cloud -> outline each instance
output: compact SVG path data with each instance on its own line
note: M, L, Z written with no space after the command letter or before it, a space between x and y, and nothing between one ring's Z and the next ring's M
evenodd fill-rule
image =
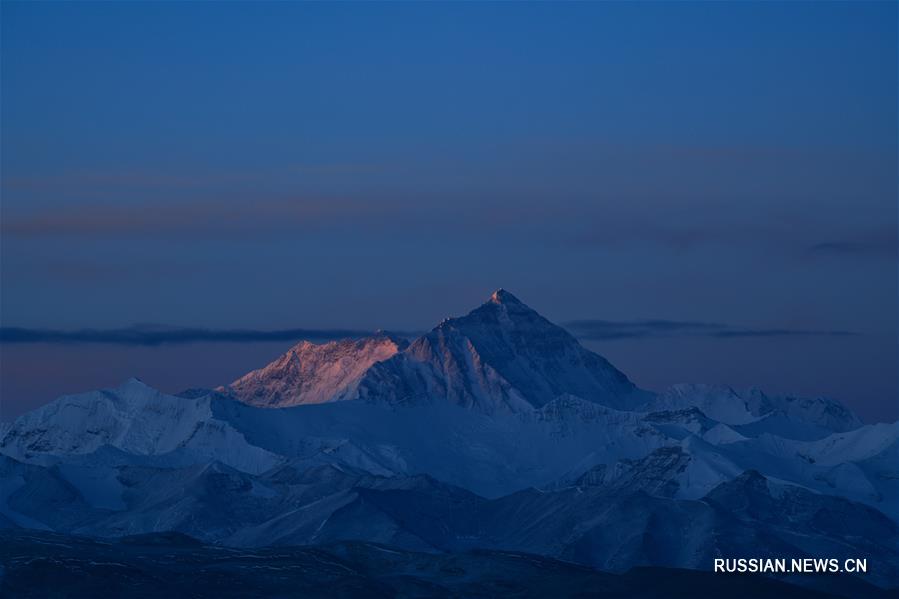
M61 344L97 344L139 346L173 345L199 342L226 343L247 343L309 340L322 341L350 338L361 338L374 335L374 331L347 329L285 329L273 330L182 328L153 325L136 325L128 328L63 330L10 327L0 327L0 344L33 344L38 343ZM812 330L773 328L746 328L708 322L659 320L610 321L593 319L571 321L564 324L577 338L588 340L643 339L693 336L717 338L821 336L851 336L859 333L839 330ZM396 336L411 338L421 335L421 331L390 331Z
M259 185L274 181L289 183L296 182L298 176L326 176L371 175L389 172L394 168L385 163L355 162L322 162L318 163L301 163L262 169L236 169L226 170L192 169L184 171L133 169L81 170L68 170L36 176L8 176L0 180L3 189L8 192L26 191L30 192L75 193L82 195L93 196L130 190L203 191L226 189L234 185Z
M844 256L856 256L861 257L866 256L895 258L899 257L899 247L895 241L884 241L857 242L851 241L835 241L818 243L810 247L809 251L814 254L821 255Z
M850 336L858 333L841 330L816 330L773 328L747 328L711 322L693 321L649 320L616 321L590 319L566 322L565 326L578 338L592 340L638 339L676 337L701 337L722 338L761 337L826 336Z
M351 216L366 217L377 216L377 207L361 202L323 198L285 198L267 200L254 203L227 201L204 201L156 203L152 206L127 206L123 204L92 204L73 209L46 210L26 215L7 215L2 225L2 234L15 237L70 236L97 238L145 236L154 237L213 235L238 236L269 233L280 230L294 232L298 229L306 229L343 222Z
M771 209L756 208L752 197L691 198L678 195L624 195L629 201L616 203L611 192L575 191L549 201L549 191L463 190L459 193L432 189L419 192L373 185L360 192L357 183L341 188L277 184L250 190L237 182L218 190L204 189L191 194L157 193L148 180L141 188L145 190L122 202L123 193L92 195L91 201L74 201L69 190L37 202L10 202L0 226L3 237L14 239L106 240L129 243L135 240L224 240L233 241L291 239L298 235L325 234L331 236L370 237L374 235L400 235L404 238L465 235L481 239L503 238L513 242L530 243L535 235L563 248L633 251L648 248L668 254L685 252L750 250L802 258L865 257L881 258L899 255L895 226L827 224L830 216L814 223L800 211L782 215ZM295 165L296 173L374 171L375 165L336 164L332 165ZM144 181L139 175L109 175L111 181ZM193 182L160 176L161 183L188 186Z
M136 346L153 346L199 342L223 342L244 343L274 341L329 340L373 336L373 331L341 329L292 329L270 330L236 329L173 328L149 325L139 325L134 327L115 329L84 329L69 331L12 327L0 327L0 343L11 344L45 343L58 344L70 344L91 343ZM394 332L399 336L414 336L414 333Z

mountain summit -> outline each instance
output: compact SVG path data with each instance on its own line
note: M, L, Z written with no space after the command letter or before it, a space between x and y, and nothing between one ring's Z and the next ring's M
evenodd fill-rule
M488 303L501 304L518 304L523 305L519 299L509 292L502 288L501 288L492 293Z
M602 357L584 348L573 336L537 313L509 292L500 288L483 304L462 317L448 319L411 343L384 335L358 340L346 340L320 345L302 342L266 367L245 375L223 390L250 405L276 407L354 399L403 404L443 400L488 413L499 411L521 412L539 408L563 395L617 407L626 406L639 392L627 377Z

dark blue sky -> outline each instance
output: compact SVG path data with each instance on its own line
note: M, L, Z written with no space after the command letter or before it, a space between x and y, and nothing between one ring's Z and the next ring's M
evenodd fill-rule
M703 327L585 340L642 384L655 388L682 381L721 382L839 397L868 418L897 418L897 5L893 3L340 3L2 3L2 326L44 329L119 328L141 323L214 329L423 329L474 306L502 285L553 320L675 321L782 335L709 335ZM1 345L2 418L66 392L108 384L133 374L166 389L222 383L282 351L285 343L207 343L146 347L46 343Z

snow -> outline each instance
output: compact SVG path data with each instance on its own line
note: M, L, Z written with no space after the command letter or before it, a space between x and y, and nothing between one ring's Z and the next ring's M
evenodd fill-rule
M373 364L389 358L405 347L406 342L384 333L372 337L355 340L349 339L331 342L319 345L303 341L265 367L251 372L219 390L249 404L267 407L283 407L353 398L360 379Z
M500 412L522 413L537 408L566 393L590 401L620 407L649 397L604 359L582 347L568 332L543 318L505 290L497 290L486 303L463 317L448 319L410 345L386 334L359 340L343 340L320 345L302 342L262 369L251 372L221 390L239 400L256 406L281 407L361 398L393 404L442 400L490 414Z
M721 423L731 425L738 425L750 423L759 420L758 416L753 415L747 402L729 387L704 385L689 385L683 384L673 386L654 399L648 408L654 411L677 410L693 407L697 408L707 416Z
M899 459L899 422L890 424L880 423L863 427L852 431L841 433L835 433L823 439L802 445L802 451L821 465L834 465L846 462L857 462L874 457L887 451L893 456Z
M54 454L91 453L105 444L136 454L163 453L174 449L191 434L198 424L208 419L211 414L209 398L191 400L165 395L135 379L130 379L118 388L62 397L49 404L22 416L14 422L0 443L3 453L14 456L25 457L34 454Z
M240 544L308 539L312 535L361 533L364 523L331 520L336 509L359 510L386 542L404 533L389 515L365 511L356 483L443 492L446 483L492 500L568 491L581 502L596 500L588 488L688 501L700 499L752 469L773 481L770 493L780 498L783 484L866 503L899 521L899 423L862 426L851 412L833 400L796 398L706 385L678 385L658 396L638 389L620 371L502 289L466 316L447 320L410 344L386 335L321 344L300 343L271 364L238 379L220 395L195 393L182 397L163 394L133 378L117 388L63 397L0 428L0 514L21 526L47 527L59 515L51 511L25 515L23 493L39 504L59 489L74 489L71 511L86 521L84 533L108 535L184 528L218 541ZM606 518L584 503L586 521ZM258 522L247 516L265 508L270 519ZM102 526L88 519L99 510L105 514Z
M757 388L739 392L729 387L708 385L683 384L674 386L649 401L643 408L648 411L681 410L691 407L697 408L706 416L718 422L728 425L739 434L748 437L757 437L763 434L772 434L786 438L807 441L823 438L834 432L845 432L859 428L862 424L856 415L834 400L823 398L802 398L784 395L768 395Z
M732 428L724 424L718 423L701 436L704 440L714 445L720 445L747 440L747 438L737 432Z

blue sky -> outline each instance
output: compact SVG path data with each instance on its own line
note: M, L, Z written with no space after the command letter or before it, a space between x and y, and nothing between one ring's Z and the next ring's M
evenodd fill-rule
M895 3L160 3L2 3L2 236L0 262L2 326L36 329L119 329L142 323L208 329L423 329L475 306L501 285L558 323L576 320L697 322L782 335L728 337L679 333L584 340L640 383L655 388L679 381L709 381L839 397L869 418L897 418L897 8ZM134 373L165 389L223 383L283 349L283 344L198 343L176 348L41 343L0 345L4 418L65 391L111 384ZM184 366L212 360L216 368Z

